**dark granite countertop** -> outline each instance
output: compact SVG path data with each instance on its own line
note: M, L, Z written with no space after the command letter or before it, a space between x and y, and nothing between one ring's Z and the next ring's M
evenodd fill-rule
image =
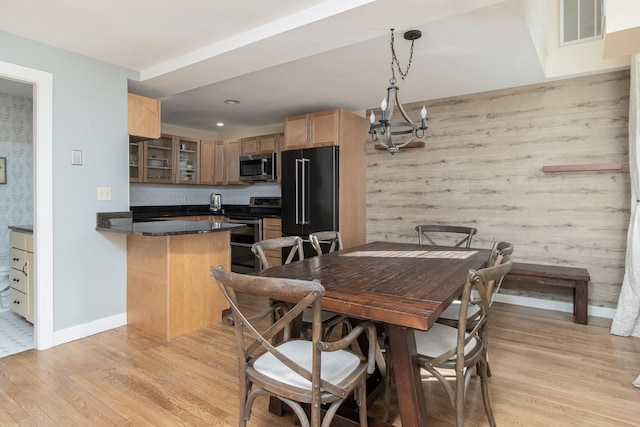
M210 205L172 205L150 206L132 206L130 207L134 221L148 221L149 219L164 218L179 216L229 215L233 216L238 215L245 215L249 213L250 209L249 205L229 204L222 205L222 211L215 212L210 210ZM263 214L262 217L272 217L279 218L280 215Z
M19 232L28 233L33 233L33 226L31 225L15 225L13 226L8 226L9 229L12 230Z
M158 218L178 216L216 215L224 214L221 212L212 212L209 205L162 205L160 206L132 206L130 207L134 220L146 220L150 218Z
M97 213L97 223L96 230L101 231L148 236L162 236L207 233L225 231L235 228L246 227L241 224L217 223L193 221L177 221L167 220L140 222L133 222L132 212L107 212L105 213Z

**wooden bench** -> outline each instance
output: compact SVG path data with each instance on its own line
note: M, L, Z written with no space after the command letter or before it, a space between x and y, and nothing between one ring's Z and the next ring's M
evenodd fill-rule
M505 278L503 285L510 282L524 282L544 285L568 287L573 288L573 313L575 317L575 323L588 324L588 285L590 280L590 276L587 269L570 267L545 265L514 262L512 268Z

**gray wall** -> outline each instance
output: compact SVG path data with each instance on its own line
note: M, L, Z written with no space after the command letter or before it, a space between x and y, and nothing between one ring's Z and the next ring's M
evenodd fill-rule
M429 110L427 148L405 149L395 156L368 147L367 240L417 241L414 225L433 223L468 224L480 229L474 246L489 248L493 240L507 240L515 244L514 258L521 261L587 267L591 275L590 305L615 308L623 276L626 236L629 217L628 135L629 71L611 73L425 102ZM542 173L542 166L550 165L605 163L621 162L624 170L615 172ZM523 294L563 300L570 296L553 289L525 289ZM419 118L421 102L405 106L410 117Z
M0 31L0 61L11 63L48 72L53 74L53 262L54 278L37 278L53 282L54 314L54 332L126 312L126 240L124 236L95 232L95 213L101 211L128 211L127 78L134 77L131 71L6 33ZM112 201L96 201L96 187L112 187ZM83 166L71 166L71 149L83 150Z

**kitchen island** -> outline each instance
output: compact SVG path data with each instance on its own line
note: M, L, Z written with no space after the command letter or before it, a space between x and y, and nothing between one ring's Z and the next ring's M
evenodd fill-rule
M230 229L243 226L235 224L186 221L161 221L133 222L131 212L97 213L97 231L123 233L127 235L127 324L164 339L170 339L207 326L222 319L222 311L228 307L226 300L210 277L210 267L220 265L230 269Z

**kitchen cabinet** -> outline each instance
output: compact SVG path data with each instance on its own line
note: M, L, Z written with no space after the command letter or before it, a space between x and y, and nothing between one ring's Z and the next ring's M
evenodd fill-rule
M129 93L128 96L128 135L143 138L156 139L161 137L161 128L160 101L155 99L145 97Z
M34 261L34 255L33 234L19 232L12 230L10 233L10 270L9 274L10 286L10 306L12 311L25 318L29 322L33 323L34 319L34 277L35 266Z
M215 185L215 179L215 141L201 140L200 143L200 164L199 183L206 185Z
M198 215L197 218L198 221L207 222L216 222L221 223L226 222L225 217L222 215Z
M216 141L214 145L214 185L229 185L233 184L246 185L250 183L240 181L239 176L240 139L231 139L233 140Z
M174 171L174 151L173 136L167 135L163 135L158 139L143 141L143 157L144 162L143 173L143 182L156 183L173 183L175 174Z
M284 145L282 151L293 149L300 149L335 145L339 145L340 129L341 128L340 119L344 114L353 114L343 110L336 109L325 111L289 117L285 119Z
M199 140L181 137L174 137L174 151L177 157L175 163L177 166L177 172L175 175L175 182L179 184L199 184L199 176L201 157L200 146L201 148L201 141Z
M156 183L199 184L200 162L200 140L163 134L160 138L136 143L141 145L142 149L138 154L138 169L142 163L141 182ZM134 143L130 143L130 182L139 182L135 176L135 168L132 161Z
M143 182L143 167L144 163L143 156L143 141L137 142L129 142L129 182Z
M240 143L241 145L241 155L265 154L278 152L278 134L271 134L269 135L256 136L248 138L242 138Z
M282 236L281 227L281 218L275 218L267 217L262 219L263 225L263 240L280 237ZM269 250L264 252L270 265L275 266L282 264L282 252L279 248L274 250Z

